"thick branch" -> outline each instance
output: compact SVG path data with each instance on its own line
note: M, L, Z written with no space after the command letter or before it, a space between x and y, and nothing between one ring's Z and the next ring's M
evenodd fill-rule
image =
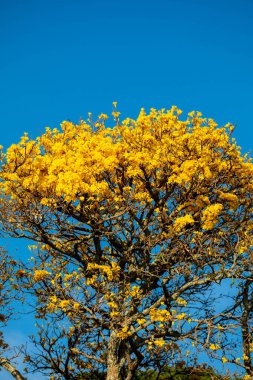
M21 373L11 364L9 360L4 358L0 358L0 366L2 367L6 370L17 380L28 380L24 377L23 377Z

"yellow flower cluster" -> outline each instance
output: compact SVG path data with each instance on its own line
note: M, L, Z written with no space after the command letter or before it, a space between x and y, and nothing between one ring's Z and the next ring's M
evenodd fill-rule
M56 296L50 296L49 300L50 300L48 304L47 305L47 309L49 313L52 313L56 311L57 309L57 302L58 300Z
M139 325L143 325L146 321L146 319L144 318L139 318L138 320L137 318L137 322Z
M166 344L166 341L162 339L156 339L158 340L154 340L153 344L154 342L154 346L155 345L161 348L162 347Z
M121 314L118 312L114 311L110 313L110 317L113 318L118 316Z
M96 284L97 279L97 275L93 275L92 277L88 278L87 277L86 283L87 285L91 285Z
M178 320L181 320L186 319L186 313L179 313L181 314L178 314L174 317Z
M73 310L77 311L78 310L79 310L81 306L80 303L76 302L74 302L73 305Z
M49 301L47 305L47 309L49 313L57 312L60 308L61 311L68 312L75 312L75 313L80 309L81 305L79 302L76 302L70 299L58 299L56 295L49 297Z
M179 297L176 299L176 303L180 305L185 306L187 305L187 301Z
M154 322L165 322L170 320L171 316L171 315L167 310L163 309L159 309L151 308L150 311L149 316L150 314L150 320Z
M113 301L109 302L107 302L107 305L112 309L117 309L118 307L118 305Z
M209 349L210 349L214 351L221 349L219 348L221 347L217 344L210 344Z
M35 270L34 273L33 278L34 282L38 282L43 280L51 274L51 273L46 270Z
M212 229L216 224L218 221L218 217L220 213L223 208L223 205L219 203L217 203L206 207L202 214L202 228L208 230Z
M102 265L94 263L88 263L87 269L90 270L95 270L97 269L102 271L102 273L106 274L108 280L111 281L114 279L118 279L120 274L120 268L115 262L111 262L111 265ZM94 277L94 281L90 281L89 284L91 284L95 282L96 276Z
M59 308L63 310L63 311L67 311L67 310L70 306L71 305L71 301L69 300L61 300L59 303Z
M128 292L127 293L128 296L134 297L136 298L140 296L141 292L140 287L138 286L133 286L131 290Z
M177 218L174 223L174 229L178 232L183 229L186 225L194 223L194 219L193 219L192 215L187 214L187 215L180 217Z
M131 336L131 332L129 330L129 326L125 326L117 333L117 337L118 337L123 340L124 339L128 338L127 337Z
M239 201L238 198L235 194L231 193L225 193L220 191L219 193L218 193L221 200L226 201L227 201L230 207L233 208L237 208L238 206Z
M186 160L181 166L180 168L177 168L177 170L176 174L172 175L169 180L168 183L175 183L187 185L186 184L197 174L198 170L198 161L194 160Z

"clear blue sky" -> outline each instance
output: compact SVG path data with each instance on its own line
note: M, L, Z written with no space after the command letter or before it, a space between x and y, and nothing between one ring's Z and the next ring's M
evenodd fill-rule
M0 0L0 33L1 49L0 74L1 144L7 147L18 139L26 130L33 138L41 133L45 126L57 127L62 120L67 119L77 122L81 116L85 118L89 111L95 114L112 112L112 101L118 101L118 107L124 116L136 117L141 107L148 109L152 107L158 108L176 105L187 112L194 109L200 110L205 116L214 118L221 124L229 121L236 124L235 136L244 151L252 151L253 141L252 115L253 69L253 4L252 0L155 0L130 0L126 1L102 0ZM12 242L10 248L17 244Z

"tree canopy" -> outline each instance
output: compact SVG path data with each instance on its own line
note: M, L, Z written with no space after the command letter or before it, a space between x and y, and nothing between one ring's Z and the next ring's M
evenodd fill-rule
M224 279L241 278L249 275L251 266L251 243L253 228L253 185L252 181L253 165L247 155L242 155L240 149L231 135L233 127L230 123L220 128L214 120L205 118L198 112L192 112L183 120L179 108L173 107L169 110L152 110L147 115L143 109L136 120L128 118L121 122L117 110L113 111L115 122L113 127L105 127L107 115L101 114L95 121L90 114L89 119L76 124L64 120L60 129L46 128L45 134L31 140L26 132L18 144L12 145L2 157L0 213L2 229L11 236L28 238L34 242L34 265L17 271L20 282L37 296L36 315L47 322L40 328L39 341L41 352L37 359L27 358L40 370L51 375L53 379L77 379L77 373L89 372L91 368L106 371L108 380L133 379L138 368L159 368L183 357L194 355L198 349L220 354L224 361L236 362L233 353L225 351L227 344L225 315L214 307L215 297L211 290ZM49 332L53 325L57 338ZM245 368L251 374L252 369L246 363ZM50 355L55 350L58 355Z

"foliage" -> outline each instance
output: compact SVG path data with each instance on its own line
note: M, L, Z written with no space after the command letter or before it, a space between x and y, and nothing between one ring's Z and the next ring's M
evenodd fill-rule
M42 351L37 362L31 359L34 366L52 375L52 379L73 379L85 370L107 368L107 380L132 379L138 367L149 365L154 368L173 362L181 357L194 356L199 347L210 353L223 355L226 343L225 330L220 324L224 319L222 313L216 312L211 294L214 284L228 278L241 278L248 269L251 251L253 198L252 181L253 165L246 155L242 156L239 148L231 137L233 128L230 124L219 128L214 120L203 118L199 112L191 112L185 120L180 119L181 110L174 107L169 111L152 109L148 115L142 110L137 120L126 119L120 123L118 111L114 110L115 127L105 128L106 115L102 114L94 123L91 117L77 125L64 121L60 130L47 128L44 134L32 141L26 133L19 143L11 146L5 155L0 176L2 193L0 208L2 227L8 234L33 240L37 246L32 248L36 254L34 264L18 273L21 283L37 296L37 317L49 321L49 326L58 326L58 339L48 334L46 325L40 326L39 343ZM51 352L62 353L52 357Z
M227 380L229 379L218 374L210 367L206 368L205 366L187 367L179 364L175 367L165 367L160 373L151 369L149 372L141 371L135 376L134 380L146 380L144 379L153 380Z

